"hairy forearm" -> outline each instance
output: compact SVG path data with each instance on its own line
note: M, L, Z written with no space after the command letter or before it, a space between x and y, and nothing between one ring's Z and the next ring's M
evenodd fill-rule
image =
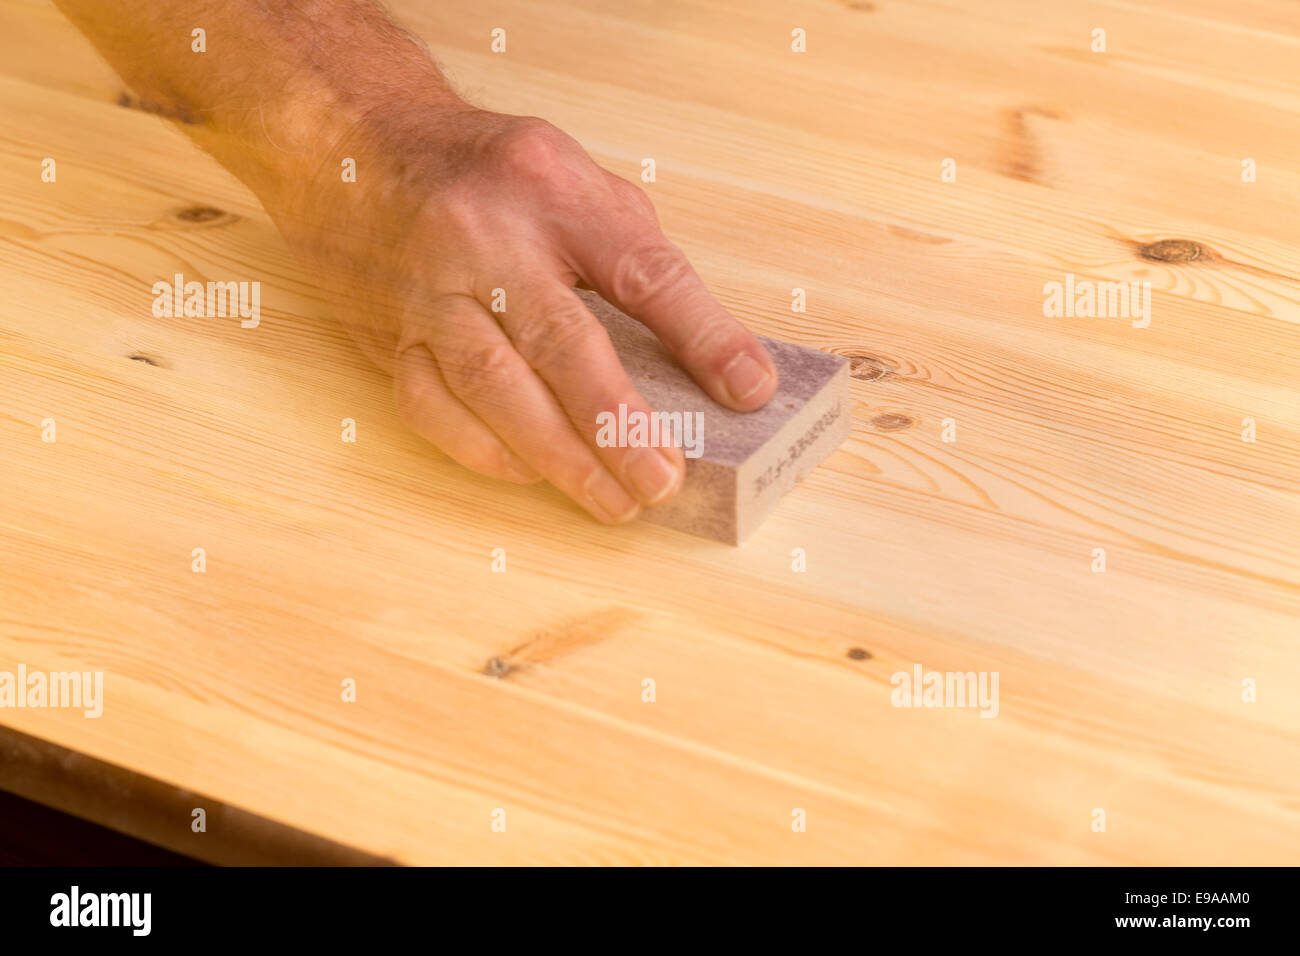
M337 189L341 161L351 157L363 171L385 175L359 176L359 194L369 186L393 190L445 160L432 138L471 108L456 96L426 52L371 0L55 0L59 8L86 34L129 86L246 183L276 216L291 208L309 216L311 209L349 195ZM195 51L194 29L203 29L204 52Z

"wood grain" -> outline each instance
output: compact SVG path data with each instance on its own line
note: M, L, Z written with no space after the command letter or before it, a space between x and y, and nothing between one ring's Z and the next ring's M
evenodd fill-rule
M1300 855L1300 255L1295 242L1300 186L1300 10L1291 2L912 3L595 0L392 4L468 94L490 108L542 115L576 136L604 166L632 179L655 157L658 214L723 302L757 331L853 357L854 434L739 550L647 525L605 530L548 490L499 485L463 472L399 426L388 383L352 348L248 191L132 99L84 40L44 2L0 2L0 669L104 670L105 712L97 721L66 710L0 709L3 726L370 855L417 863L1293 863ZM151 284L174 274L261 281L263 321L153 318ZM1152 322L1043 316L1044 284L1066 275L1152 283ZM891 707L891 675L913 669L998 672L1000 712ZM126 813L113 825L210 860L228 858L218 826L196 847L185 816L167 828ZM488 51L496 26L508 30L508 53ZM57 183L40 181L42 158L57 158ZM808 290L808 313L790 311L794 287ZM358 442L340 441L341 419L356 419ZM807 53L790 51L794 27L808 31ZM1093 28L1107 30L1107 52L1090 51ZM207 572L191 571L192 549L206 549Z

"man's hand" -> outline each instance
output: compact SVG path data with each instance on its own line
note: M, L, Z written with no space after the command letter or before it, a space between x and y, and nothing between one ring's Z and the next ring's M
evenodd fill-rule
M572 139L541 120L467 110L444 124L449 141L425 142L422 148L456 161L435 164L426 181L355 189L364 209L347 202L349 229L338 230L305 212L289 221L311 223L299 246L343 304L345 319L371 354L394 373L400 412L408 425L466 467L513 482L547 479L602 521L623 522L676 492L685 471L680 449L597 447L597 415L602 411L652 411L633 388L603 329L572 290L579 279L652 329L714 399L736 409L755 409L768 399L776 385L772 363L757 340L716 303L679 250L662 235L649 200L638 187L600 169ZM301 201L316 201L310 188Z
M394 375L399 411L410 427L469 469L518 483L547 479L602 522L620 523L677 492L685 464L679 448L597 446L597 415L619 409L652 412L623 371L606 333L572 290L582 282L653 330L711 397L739 411L761 407L776 390L776 370L761 344L715 301L680 251L665 238L642 189L599 168L575 141L542 120L476 110L454 95L426 55L365 0L315 0L277 5L258 0L182 4L121 0L58 0L133 85L175 100L181 113L205 119L186 131L249 184L338 307L338 313L367 355ZM269 54L273 60L219 65L196 56L157 56L150 43L172 48L204 19L194 6L208 7L208 44ZM344 160L355 165L355 183L339 174Z

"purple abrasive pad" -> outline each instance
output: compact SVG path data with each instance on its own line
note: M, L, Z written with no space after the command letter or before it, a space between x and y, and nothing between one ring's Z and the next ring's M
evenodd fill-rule
M701 413L700 457L688 457L685 485L669 503L643 510L642 519L734 545L743 542L776 506L782 496L841 445L850 432L850 416L848 362L840 356L791 343L761 337L779 372L779 390L762 409L744 414L720 406L698 387L651 331L592 292L577 290L580 297L604 326L634 386L656 412Z

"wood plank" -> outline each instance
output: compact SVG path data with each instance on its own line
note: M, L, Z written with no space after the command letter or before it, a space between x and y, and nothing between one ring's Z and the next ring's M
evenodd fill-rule
M630 178L653 155L659 216L724 302L756 330L855 358L853 436L738 550L646 525L601 529L547 489L500 486L461 471L398 424L388 383L349 344L249 193L158 118L119 103L122 85L45 2L0 5L0 376L0 668L104 670L103 717L56 710L0 710L5 728L366 855L418 863L1292 863L1300 846L1300 389L1295 360L1300 312L1294 4L1042 4L641 2L394 4L466 90L493 108L543 115L578 137L603 165ZM263 323L152 317L150 286L176 272L262 281ZM1152 282L1152 323L1043 316L1043 286L1065 277ZM891 707L892 674L925 670L999 672L999 713ZM224 860L219 829L204 852L181 815L147 838L185 853ZM1157 240L1183 240L1200 253L1190 262L1149 258ZM488 52L491 27L509 29L509 55ZM789 52L792 27L809 29L809 53ZM58 157L58 184L40 182L41 157ZM1107 28L1109 52L1088 51L1092 26ZM808 289L808 313L789 311L793 287ZM1259 181L1241 182L1241 157L1257 158ZM358 443L339 441L340 420L357 420ZM939 180L942 158L958 159L956 183ZM206 549L207 572L191 572L193 548ZM807 811L808 832L791 832L794 808ZM1258 702L1242 702L1242 680L1258 682ZM342 680L357 681L357 702L341 701ZM40 441L44 419L57 421L57 442ZM144 836L142 818L113 824Z

